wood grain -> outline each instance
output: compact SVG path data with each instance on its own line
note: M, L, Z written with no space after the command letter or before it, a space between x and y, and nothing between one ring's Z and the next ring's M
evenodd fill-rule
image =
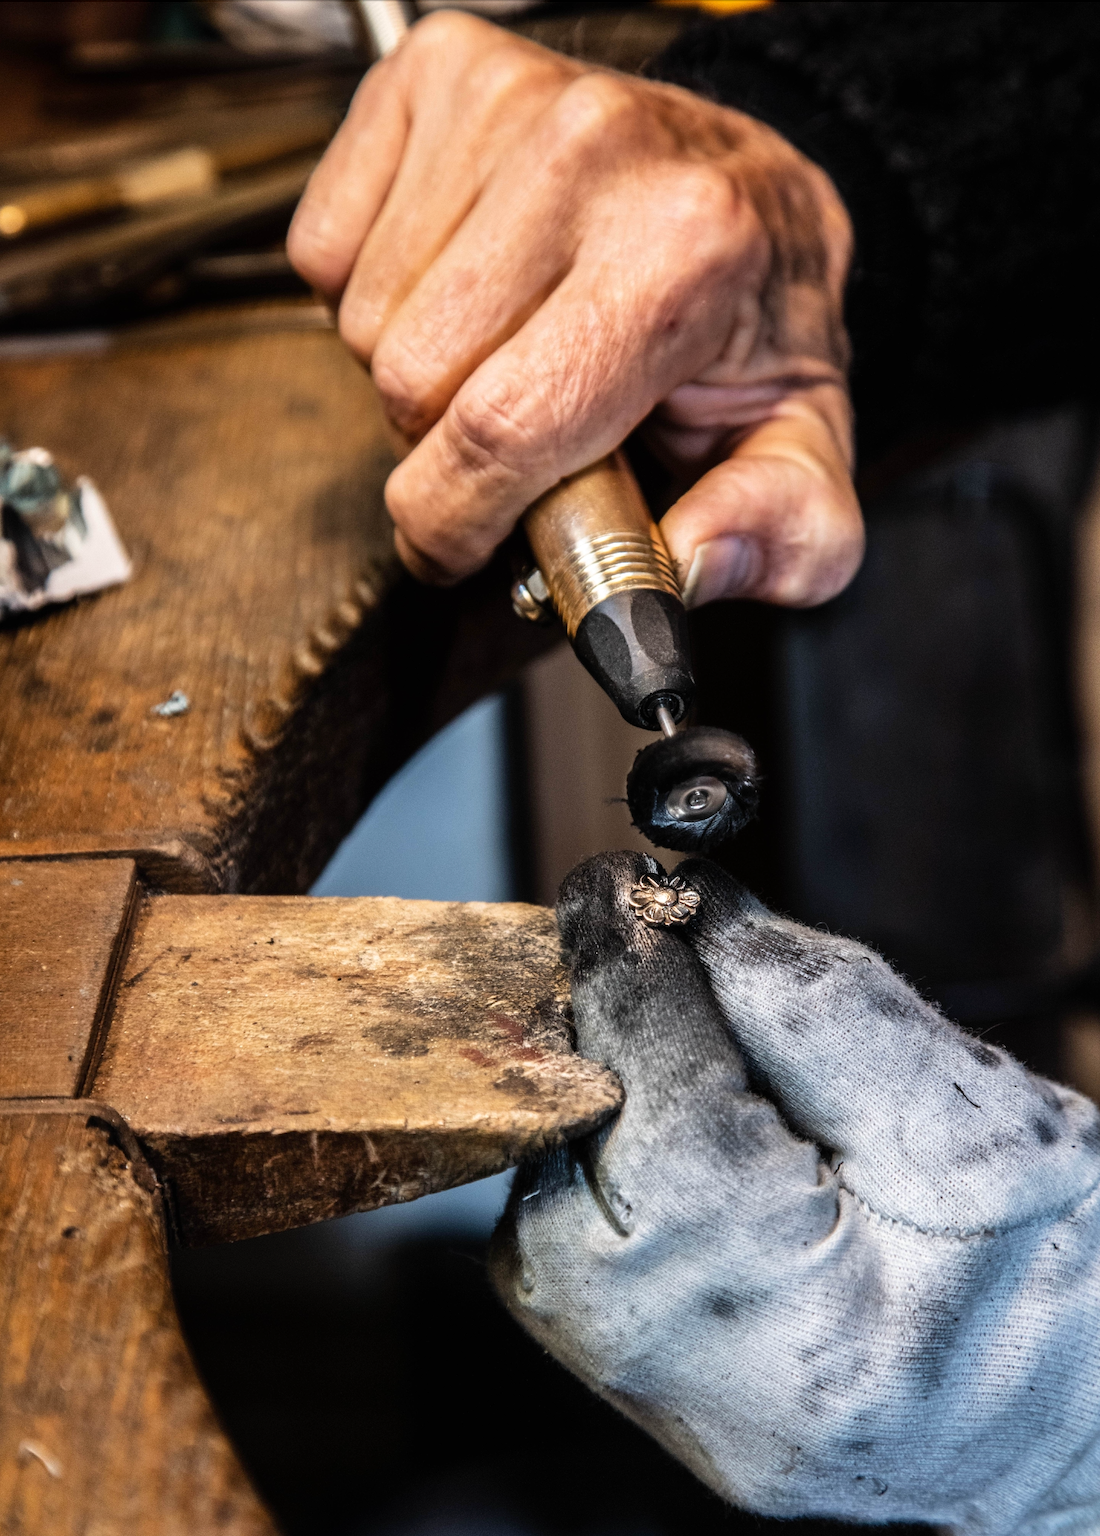
M126 1131L109 1109L86 1102L65 1105L25 1102L0 1106L0 1531L32 1536L275 1536L275 1528L254 1493L211 1411L181 1336L169 1290L161 1216L155 1184Z
M135 865L128 859L65 862L0 861L0 1098L71 1096L77 1093L111 996L111 983L135 893Z
M70 473L90 473L104 494L136 566L130 584L0 630L0 855L128 852L153 884L179 891L306 889L381 784L435 728L518 669L549 637L509 614L507 573L498 567L451 593L432 593L400 579L381 491L392 462L374 389L334 334L292 331L118 350L107 355L6 363L0 370L0 428L19 445L45 444ZM149 710L179 687L192 699L190 713L163 721Z
M167 1189L179 1238L194 1245L245 1237L412 1198L492 1173L600 1124L621 1102L621 1086L609 1072L569 1051L567 978L559 962L557 932L551 912L518 904L442 903L393 900L166 896L152 899L138 922L93 1093L125 1116Z

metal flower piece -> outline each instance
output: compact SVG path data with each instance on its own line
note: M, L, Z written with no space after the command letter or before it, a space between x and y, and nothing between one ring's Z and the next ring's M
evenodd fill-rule
M687 923L699 907L701 897L678 876L662 879L646 874L631 890L627 901L634 910L635 917L653 927L670 926Z

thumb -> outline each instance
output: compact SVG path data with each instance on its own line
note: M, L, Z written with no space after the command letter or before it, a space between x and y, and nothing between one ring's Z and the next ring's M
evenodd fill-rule
M743 436L727 459L701 477L661 520L662 535L681 576L687 607L697 607L716 599L742 597L793 607L811 606L837 595L853 577L862 559L864 540L862 518L850 474L844 398L835 387L823 385L779 403L772 417Z
M1009 1055L966 1034L915 993L877 954L851 940L808 929L760 908L750 913L738 884L707 861L686 861L679 870L702 895L690 938L756 1082L776 1101L789 1124L843 1162L842 1183L881 1216L907 1221L923 1230L966 1233L1012 1227L1080 1199L1100 1181L1100 1117L1095 1106L1073 1092L1034 1076Z

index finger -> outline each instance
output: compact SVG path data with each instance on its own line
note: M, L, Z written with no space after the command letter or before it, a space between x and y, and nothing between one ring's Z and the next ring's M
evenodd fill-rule
M362 80L343 123L313 173L293 217L287 237L288 258L300 275L335 303L345 287L359 251L383 205L401 160L409 130L409 113L400 81L399 53L377 63Z

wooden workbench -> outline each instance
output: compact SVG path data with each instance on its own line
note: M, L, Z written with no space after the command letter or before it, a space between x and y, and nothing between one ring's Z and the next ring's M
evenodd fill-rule
M177 1327L165 1270L165 1244L226 1241L413 1197L491 1173L601 1123L621 1101L616 1079L570 1052L566 987L551 913L537 907L306 898L303 894L377 789L421 741L474 699L504 682L546 640L512 618L501 567L448 594L417 589L398 571L381 496L390 460L373 390L313 307L290 304L146 331L99 354L38 357L0 365L0 421L14 443L48 445L69 473L90 473L104 494L135 565L129 584L0 629L0 1528L46 1536L273 1530L212 1414ZM164 720L150 710L178 688L190 697L189 712Z

